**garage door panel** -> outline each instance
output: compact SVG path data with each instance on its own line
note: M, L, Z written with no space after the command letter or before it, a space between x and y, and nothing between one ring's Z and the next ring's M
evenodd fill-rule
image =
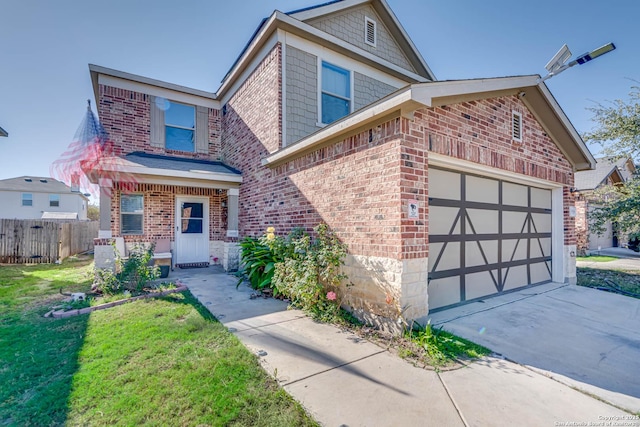
M458 218L459 208L438 206L429 206L429 220L430 234L439 235L460 234L460 222Z
M551 195L551 191L549 190L542 189L531 187L531 207L535 208L552 209Z
M504 281L503 290L504 291L515 289L522 287L522 283L527 283L528 279L528 270L526 265L521 265L503 269L503 273L502 276Z
M467 267L490 264L496 264L498 261L498 240L492 241L478 241L466 242L465 247L465 264Z
M534 284L545 282L551 280L550 266L550 262L542 262L538 263L532 264L529 265L531 277L531 283Z
M502 233L520 233L527 232L526 222L528 214L526 212L522 212L502 211Z
M466 280L466 300L469 300L495 294L498 290L496 282L498 277L498 270L490 270L466 275L465 282Z
M465 184L466 189L467 201L496 204L499 202L499 181L473 176L467 176Z
M472 300L551 280L552 221L551 202L551 191L491 178L431 168L429 172L429 236L430 242L429 265L429 304L431 309L445 308Z
M461 299L460 292L460 280L458 275L453 277L450 277L439 279L430 280L428 287L428 303L430 308L434 309L458 303Z
M537 233L551 233L552 227L552 219L550 214L533 213L531 214L532 224L531 231Z
M461 175L459 173L437 169L429 169L429 196L433 198L455 200L460 200L461 185L460 184Z
M502 183L503 196L503 200L505 205L528 207L528 187L522 185L505 182Z
M443 242L439 243L430 243L429 269L431 271L440 271L460 268L460 242L450 242L446 243Z
M508 261L523 260L527 258L527 239L511 239L507 240L502 240L502 247L503 261Z
M466 209L467 216L466 231L467 234L497 234L499 231L499 217L498 212L494 210L478 209Z

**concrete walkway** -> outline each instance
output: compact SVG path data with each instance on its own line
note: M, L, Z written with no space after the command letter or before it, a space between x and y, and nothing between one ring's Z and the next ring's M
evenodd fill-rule
M417 368L374 344L331 325L316 323L297 310L287 310L287 303L272 299L249 299L253 291L243 284L236 290L236 278L209 268L205 269L175 270L170 277L187 285L193 294L259 358L264 368L320 423L327 426L397 426L401 425L440 426L552 426L570 422L586 425L616 419L625 420L630 414L575 390L538 372L497 357L489 357L460 369L440 373ZM640 425L640 421L632 420L630 425Z

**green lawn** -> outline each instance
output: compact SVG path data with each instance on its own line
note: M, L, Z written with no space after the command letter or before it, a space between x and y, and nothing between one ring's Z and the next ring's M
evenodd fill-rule
M636 270L630 271L610 270L586 268L577 268L577 284L581 286L606 289L610 291L633 297L640 298L640 271Z
M260 367L255 356L250 353L187 292L160 299L144 300L68 319L47 319L42 316L60 296L59 291L89 291L92 262L88 260L46 266L0 266L0 425L20 426L75 425L316 425L299 406Z
M592 256L576 257L577 262L578 261L597 262L608 262L613 261L618 259L617 257L600 255L590 255Z

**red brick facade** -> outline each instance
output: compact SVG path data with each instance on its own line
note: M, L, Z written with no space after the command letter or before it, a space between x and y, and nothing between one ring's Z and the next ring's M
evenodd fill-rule
M221 241L226 240L226 208L222 207L222 202L227 200L226 192L214 189L148 184L137 184L133 190L132 194L143 194L144 200L143 235L132 235L124 236L127 242L152 242L161 239L175 240L175 199L176 195L195 196L204 196L209 198L209 239ZM112 223L112 232L114 236L120 236L120 189L117 184L111 201Z
M150 96L146 94L103 85L99 85L100 96L98 110L101 123L109 135L109 140L113 144L114 154L119 155L125 155L132 152L141 152L187 158L194 158L208 160L216 160L220 157L221 145L221 115L219 110L209 108L208 124L209 130L209 154L184 152L151 146L150 141Z

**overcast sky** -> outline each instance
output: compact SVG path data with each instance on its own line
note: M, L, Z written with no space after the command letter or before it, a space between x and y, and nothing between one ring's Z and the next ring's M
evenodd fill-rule
M321 3L322 0L240 0L232 1L186 0L112 0L108 1L76 0L2 0L0 32L0 126L10 133L8 138L0 138L0 179L25 175L48 176L50 164L62 154L70 143L85 113L87 98L94 102L88 67L90 63L215 93L221 80L262 19L276 9L285 12ZM535 2L515 2L511 0L387 0L390 6L439 80L536 74L545 74L544 64L567 42L575 57L612 41L618 49L587 64L575 67L549 80L548 86L579 133L593 128L588 108L615 99L626 99L634 80L640 80L640 31L637 24L640 8L639 1L542 0Z

